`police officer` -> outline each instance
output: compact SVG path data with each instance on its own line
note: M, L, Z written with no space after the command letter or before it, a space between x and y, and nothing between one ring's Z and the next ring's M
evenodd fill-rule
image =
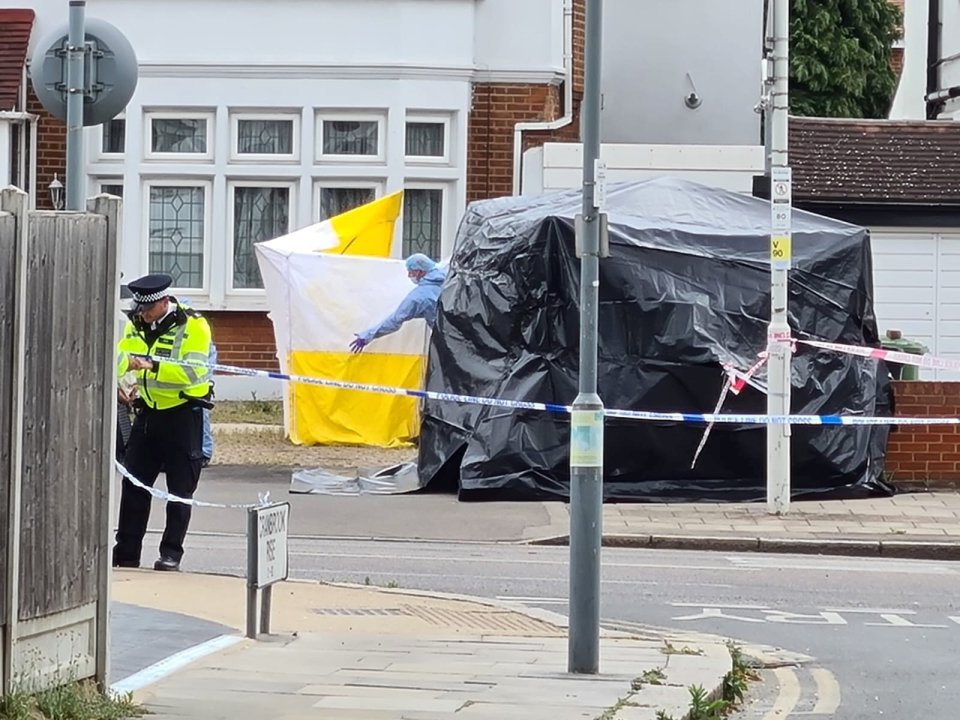
M167 274L151 274L128 283L134 303L119 346L118 376L136 370L138 394L138 411L122 463L129 473L151 488L162 468L165 473L168 492L183 498L191 498L197 487L202 465L203 410L212 406L209 401L211 372L205 368L189 367L151 359L146 356L208 363L212 336L207 321L191 308L181 305L167 292L173 279ZM118 528L113 555L114 567L139 567L143 539L149 518L151 495L123 479ZM160 557L153 566L155 570L174 571L179 569L191 513L190 505L168 501L165 528L160 545Z

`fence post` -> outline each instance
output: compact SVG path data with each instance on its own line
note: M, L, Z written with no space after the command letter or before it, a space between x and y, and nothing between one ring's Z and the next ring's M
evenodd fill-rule
M6 576L3 580L6 594L6 616L4 620L3 646L2 693L9 693L14 683L14 649L17 640L19 615L20 522L23 461L22 455L24 415L26 310L28 263L28 195L12 186L0 191L0 210L13 214L16 219L13 334L14 343L11 402L10 483L7 508L0 509L7 515L7 543Z
M107 220L106 245L106 266L103 270L104 300L102 310L105 314L105 328L112 328L113 332L104 332L105 354L103 405L103 458L100 476L97 516L101 532L100 537L97 570L98 582L96 624L96 678L102 689L109 687L108 673L110 653L109 615L111 592L111 529L116 481L115 469L117 409L116 349L118 341L116 334L119 293L118 251L120 244L122 221L122 201L104 194L88 200L87 211L104 216Z

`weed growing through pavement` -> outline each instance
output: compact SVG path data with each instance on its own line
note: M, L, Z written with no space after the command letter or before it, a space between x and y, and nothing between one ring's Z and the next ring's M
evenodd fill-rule
M739 708L743 701L750 681L759 680L757 673L747 665L740 647L732 642L728 642L727 647L731 657L732 669L724 676L720 697L712 698L701 685L691 685L688 689L691 697L689 710L686 716L689 720L722 720ZM662 710L658 710L655 716L656 720L676 720L676 718Z
M703 655L703 651L685 646L678 649L673 644L668 641L664 640L664 644L660 651L666 655Z
M663 669L658 667L644 671L639 678L634 679L632 685L634 690L640 690L644 684L655 685L662 685L666 677Z

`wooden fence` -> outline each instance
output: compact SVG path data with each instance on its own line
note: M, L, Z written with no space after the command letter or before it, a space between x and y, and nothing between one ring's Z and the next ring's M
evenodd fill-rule
M120 202L104 196L92 200L86 213L28 211L26 194L10 187L0 193L0 524L0 613L3 693L15 688L34 690L90 676L106 682L108 651L110 504L114 478L113 459L116 416L115 339L118 277L117 256Z

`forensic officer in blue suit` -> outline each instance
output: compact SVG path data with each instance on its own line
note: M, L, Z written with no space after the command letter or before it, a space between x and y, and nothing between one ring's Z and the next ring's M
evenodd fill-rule
M418 253L409 256L405 261L408 277L416 285L401 302L395 311L380 323L357 334L349 346L354 353L362 352L365 347L375 339L396 332L405 322L415 319L424 319L429 327L433 328L436 318L436 308L443 283L446 277L446 269L441 267L433 260L423 254Z

